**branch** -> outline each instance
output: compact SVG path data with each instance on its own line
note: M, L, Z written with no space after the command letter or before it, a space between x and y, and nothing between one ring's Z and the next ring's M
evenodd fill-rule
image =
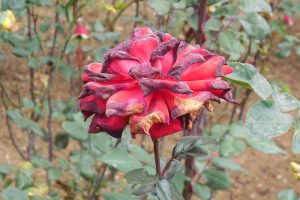
M153 143L153 147L154 151L155 159L156 172L159 177L162 177L160 162L159 146L159 142L158 139L152 139Z

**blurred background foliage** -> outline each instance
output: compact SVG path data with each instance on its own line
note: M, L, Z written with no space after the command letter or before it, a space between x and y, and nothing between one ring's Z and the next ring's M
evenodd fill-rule
M295 132L292 144L293 153L300 153L300 131L299 127L300 103L291 93L289 86L279 80L268 80L264 77L274 69L264 63L273 56L272 51L281 59L288 58L292 52L300 55L300 37L288 31L289 27L295 25L295 17L300 14L300 2L284 0L155 0L99 0L1 0L0 5L0 59L1 121L6 128L0 129L5 137L9 137L11 149L5 151L18 151L17 166L3 159L0 168L0 195L6 200L39 199L105 199L109 200L122 199L191 199L184 192L188 187L192 187L193 198L206 200L214 198L215 191L228 189L232 184L228 171L247 173L247 170L230 159L243 153L248 146L268 154L288 154L276 144L271 138L285 133L293 127ZM88 119L85 123L76 105L76 99L81 89L80 75L82 65L95 61L102 62L103 56L111 47L129 37L132 29L140 26L149 26L182 38L191 43L197 44L226 58L236 71L225 78L232 83L235 98L240 101L240 105L225 105L223 111L218 111L217 120L209 120L203 109L197 128L199 136L188 140L176 138L177 142L170 160L163 158L171 156L163 154L162 165L170 164L165 178L159 181L156 175L152 150L144 136L132 142L130 132L126 129L121 140L114 139L104 133L92 135L87 134ZM294 190L288 189L278 193L278 199L286 200L299 198ZM192 170L192 175L187 173L183 160L195 155ZM253 93L257 94L254 99L259 101L248 110L249 96ZM167 142L168 137L162 141L161 150L170 148Z

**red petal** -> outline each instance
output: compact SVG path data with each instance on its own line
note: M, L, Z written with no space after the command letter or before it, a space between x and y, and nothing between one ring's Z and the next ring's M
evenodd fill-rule
M226 90L231 89L231 88L227 82L223 80L219 79L212 79L208 80L201 80L189 81L185 81L185 83L187 83L191 90L196 91L202 91L219 90Z
M157 139L168 135L173 134L175 133L183 130L183 124L182 120L178 118L178 119L173 120L168 124L155 124L151 127L150 132L150 134L153 139Z
M158 90L163 89L167 89L173 92L178 93L187 94L191 94L193 91L189 88L188 84L184 82L180 82L172 80L166 80L160 79L158 80L152 79L143 78L139 80L139 84L145 96L146 96Z
M177 48L181 40L175 39L168 40L170 41L160 43L159 45L154 51L151 56L150 60L153 66L161 70L163 74L164 74L170 70L172 66L175 61L174 52Z
M93 95L88 95L90 96L87 96L78 100L78 106L80 110L81 110L84 115L85 119L86 119L93 114L96 113L100 114L105 112L105 107L106 101L98 98Z
M89 128L89 133L97 133L102 131L106 132L112 136L116 138L121 138L123 130L127 124L128 120L128 117L107 117L104 115L99 115L97 114L94 116Z
M135 28L132 34L132 38L135 38L146 35L150 35L154 33L153 32L150 28L146 27L142 27L144 28Z
M202 55L195 53L190 53L184 57L181 61L181 62L176 61L176 62L174 65L167 74L167 77L173 77L177 79L178 80L180 79L184 71L188 70L191 66L196 64L198 65L203 63L205 59L204 58Z
M224 58L219 56L216 56L208 60L202 64L196 64L191 66L183 72L181 79L182 80L200 80L213 78L223 76L222 69L224 62Z
M129 124L131 131L132 135L141 134L149 134L149 130L152 126L153 124L160 123L169 123L169 113L167 105L165 100L161 94L157 93L155 93L152 98L151 103L145 113L146 114L139 114L133 115L130 117Z
M144 37L140 38L137 38L130 42L129 53L132 56L139 59L142 62L149 62L150 57L155 48L157 47L159 43L157 39L153 37Z
M106 110L106 114L108 117L111 116L125 116L129 115L143 112L147 103L141 90L139 87L137 87L127 90L123 90L116 93L109 98L107 102Z
M227 65L223 65L222 71L224 76L233 72L233 68L231 68L231 67Z
M113 95L115 93L121 90L133 88L133 87L137 86L137 82L134 80L128 80L130 81L125 81L121 82L121 81L115 83L110 81L111 82L100 82L102 83L96 82L89 82L85 84L83 89L79 97L80 98L82 98L88 95L93 95L101 99L106 99Z

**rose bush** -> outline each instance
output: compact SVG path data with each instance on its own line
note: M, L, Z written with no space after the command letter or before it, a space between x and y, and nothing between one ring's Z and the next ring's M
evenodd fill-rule
M183 129L183 116L188 116L189 122L186 128L191 128L191 124L203 106L211 110L210 101L215 101L220 102L220 98L235 104L235 100L232 97L231 86L225 81L221 77L232 72L232 68L225 64L225 59L206 50L199 47L188 44L181 39L177 39L166 33L159 32L148 28L134 29L131 39L118 45L106 54L104 63L92 63L84 67L84 72L83 81L85 85L79 97L78 104L86 119L94 114L89 130L90 133L97 133L101 131L105 131L114 137L120 138L124 128L128 123L133 137L137 134L147 134L156 139L179 131Z

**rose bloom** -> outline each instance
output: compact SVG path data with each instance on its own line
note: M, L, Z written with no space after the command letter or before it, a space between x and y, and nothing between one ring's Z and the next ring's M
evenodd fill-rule
M118 45L112 49L105 55L105 59L103 63L92 63L84 67L83 81L85 85L79 97L78 105L83 114L86 119L93 115L89 130L90 133L97 133L103 131L116 138L120 138L124 128L128 123L133 137L137 134L147 134L156 139L183 130L183 117L188 117L190 122L196 118L200 109L204 106L211 108L209 101L215 101L220 102L221 99L234 103L236 102L232 97L231 88L229 84L222 79L223 76L233 71L231 67L227 66L223 57L214 54L197 46L188 44L181 39L177 39L166 33L159 32L148 28L138 28L133 31L131 39Z
M88 31L86 27L78 23L75 28L73 34L73 38L83 39L87 39L88 37L89 32Z
M293 18L291 16L285 15L282 20L284 23L290 26L292 26L294 23Z

